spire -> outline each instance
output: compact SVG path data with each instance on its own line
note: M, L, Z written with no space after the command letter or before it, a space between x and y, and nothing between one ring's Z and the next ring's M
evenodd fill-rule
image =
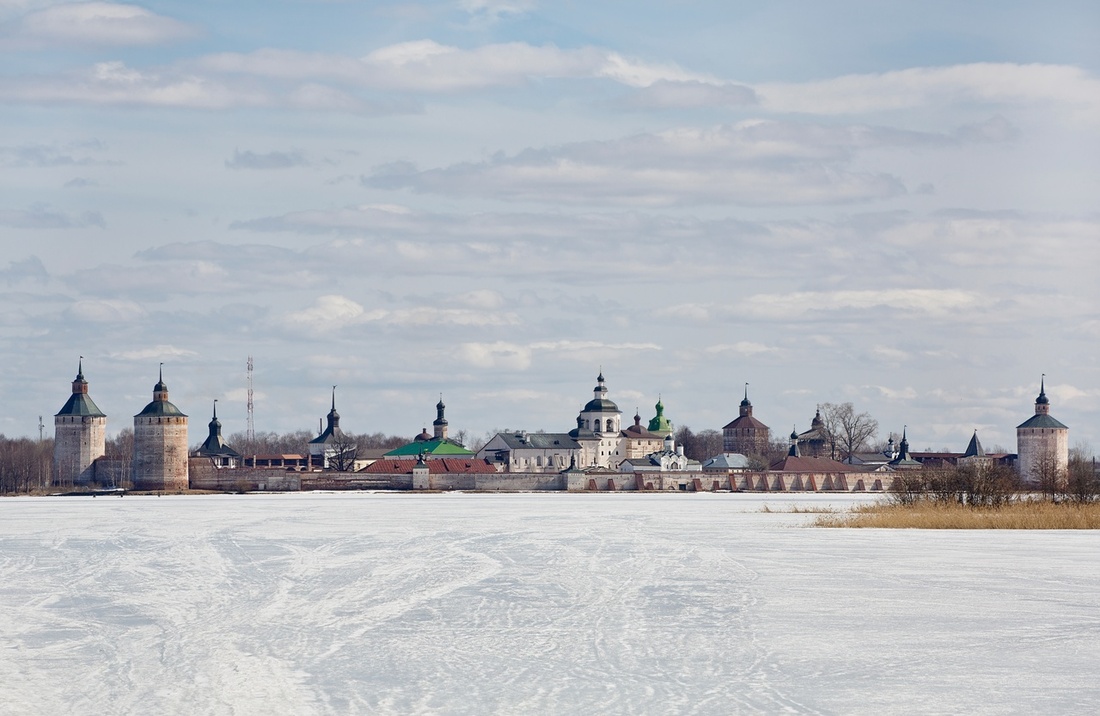
M339 421L340 417L335 407L335 392L337 385L332 385L332 397L331 408L328 414L327 419L328 424L323 434L331 434L335 435L339 430Z
M1036 412L1040 413L1040 406L1049 406L1049 400L1045 393L1045 374L1042 373L1040 393L1035 402L1036 406ZM1048 407L1043 412L1049 411L1049 407Z
M159 363L158 382L154 387L154 401L159 401L163 402L168 400L168 389L163 380L163 362Z
M744 399L740 402L739 414L741 417L750 416L752 415L752 405L748 398L747 389L749 384L746 381L745 388Z
M222 425L217 417L216 408L217 399L213 403L212 418L208 425L208 438L197 451L195 455L225 459L232 458L240 458L239 454L228 445L223 438L221 432Z
M88 384L83 374L82 367L82 355L78 362L78 373L72 383L72 392L75 394L87 394L88 390Z
M798 435L796 426L792 426L792 432L790 436L790 445L788 453L788 457L800 457L800 452L798 444Z
M984 450L978 438L976 428L963 456L965 457L980 457L985 455Z

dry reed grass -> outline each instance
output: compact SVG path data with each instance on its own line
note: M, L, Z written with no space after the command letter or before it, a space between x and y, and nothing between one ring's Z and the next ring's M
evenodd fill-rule
M861 505L844 514L819 517L814 523L816 527L873 528L946 529L1100 529L1100 503L1079 504L1024 501L993 508L923 502L912 505L883 504Z

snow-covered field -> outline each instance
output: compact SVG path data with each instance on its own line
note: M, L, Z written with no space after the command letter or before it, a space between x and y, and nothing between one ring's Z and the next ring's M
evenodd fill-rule
M948 532L806 529L812 515L762 511L814 505L848 506L854 498L794 495L686 494L656 495L409 495L346 493L186 497L14 498L0 500L0 712L16 714L671 713L1096 713L1100 697L1100 534L1085 532Z

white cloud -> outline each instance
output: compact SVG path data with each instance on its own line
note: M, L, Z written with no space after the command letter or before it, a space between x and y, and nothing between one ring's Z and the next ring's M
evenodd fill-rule
M893 363L898 363L906 361L911 358L910 354L903 350L890 346L878 345L871 348L870 355L877 360Z
M181 358L192 357L198 355L195 351L176 347L170 344L162 344L155 346L136 350L117 352L111 354L112 358L121 360L140 361L169 358Z
M225 167L232 169L257 169L261 170L290 168L300 166L304 166L308 163L301 150L294 150L285 152L279 151L273 151L265 153L259 153L248 150L244 151L235 150L233 157L225 161Z
M719 344L710 346L705 349L707 353L716 354L735 354L750 357L762 354L777 352L777 349L757 342L747 341L739 341L732 344Z
M344 329L383 314L379 311L369 313L358 303L341 295L325 295L317 298L312 306L286 314L284 321L292 328L308 330L314 333L323 333Z
M739 307L746 313L758 318L792 318L809 314L822 314L827 312L848 311L855 312L881 308L942 316L964 314L969 311L990 306L992 302L977 291L958 289L900 289L862 290L840 290L828 292L797 292L785 294L759 294L748 297Z
M485 15L495 19L505 16L524 14L534 9L535 3L531 0L460 0L459 7L466 12L475 15Z
M864 201L905 194L905 187L892 175L850 170L846 164L862 149L881 146L937 145L951 140L944 136L855 125L838 127L817 124L755 120L703 129L685 127L609 141L583 142L495 157L488 160L420 171L405 162L383 166L362 180L365 186L461 196L485 196L505 200L582 203L617 203L653 205L715 203L753 205L773 205Z
M885 398L890 400L907 401L915 400L918 396L918 392L913 387L897 388L893 388L886 386L873 385L864 387L876 390Z
M1100 80L1081 68L1064 65L996 63L974 63L944 67L921 67L880 73L849 75L814 82L761 84L754 87L761 107L774 112L802 112L812 114L849 114L973 103L985 103L997 105L1054 104L1085 110L1093 114L1100 108Z
M124 323L134 321L145 317L146 311L141 305L133 301L114 299L86 299L75 302L68 310L68 314L75 320L99 323Z
M644 87L661 80L700 81L701 77L671 65L659 65L629 58L602 48L591 47L564 49L551 45L534 46L523 42L492 44L466 49L442 44L429 39L399 43L379 48L360 58L347 56L267 48L247 53L220 53L199 58L194 65L208 72L242 74L285 80L333 81L354 86L403 92L449 92L496 87L519 86L536 79L607 79L632 87Z
M152 45L178 41L192 37L197 34L196 28L182 22L153 13L136 5L101 2L84 2L56 5L28 13L16 26L15 33L17 38L43 44L86 45Z
M4 226L18 229L65 229L89 227L105 228L106 224L102 214L96 211L86 211L74 216L68 212L54 210L44 205L38 205L26 210L0 210L0 226Z
M458 348L458 357L469 365L479 368L500 368L512 370L524 370L531 366L532 353L530 348L512 343L501 341L494 342L472 342L462 343Z
M658 79L627 96L620 104L624 108L636 110L675 109L694 109L712 107L738 107L756 104L756 92L749 86L730 83L718 83L695 80L682 81L663 79Z

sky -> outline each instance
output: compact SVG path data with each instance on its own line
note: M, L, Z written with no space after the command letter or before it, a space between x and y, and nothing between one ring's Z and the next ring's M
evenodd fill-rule
M906 428L913 448L963 450L975 429L986 446L1015 450L1015 426L1030 416L1043 373L1053 415L1070 427L1070 441L1100 450L1100 288L1100 6L1093 2L829 2L554 2L495 0L407 3L305 0L67 3L0 1L0 434L31 437L65 403L80 355L93 397L117 434L150 399L161 361L172 401L192 417L190 442L202 442L214 399L226 434L246 429L247 356L253 356L256 431L314 430L335 392L342 428L411 436L430 423L442 393L452 431L570 430L601 369L627 424L637 408L647 421L659 396L673 424L716 430L735 418L747 384L755 415L780 436L807 429L817 404L848 402L879 420L881 438Z

